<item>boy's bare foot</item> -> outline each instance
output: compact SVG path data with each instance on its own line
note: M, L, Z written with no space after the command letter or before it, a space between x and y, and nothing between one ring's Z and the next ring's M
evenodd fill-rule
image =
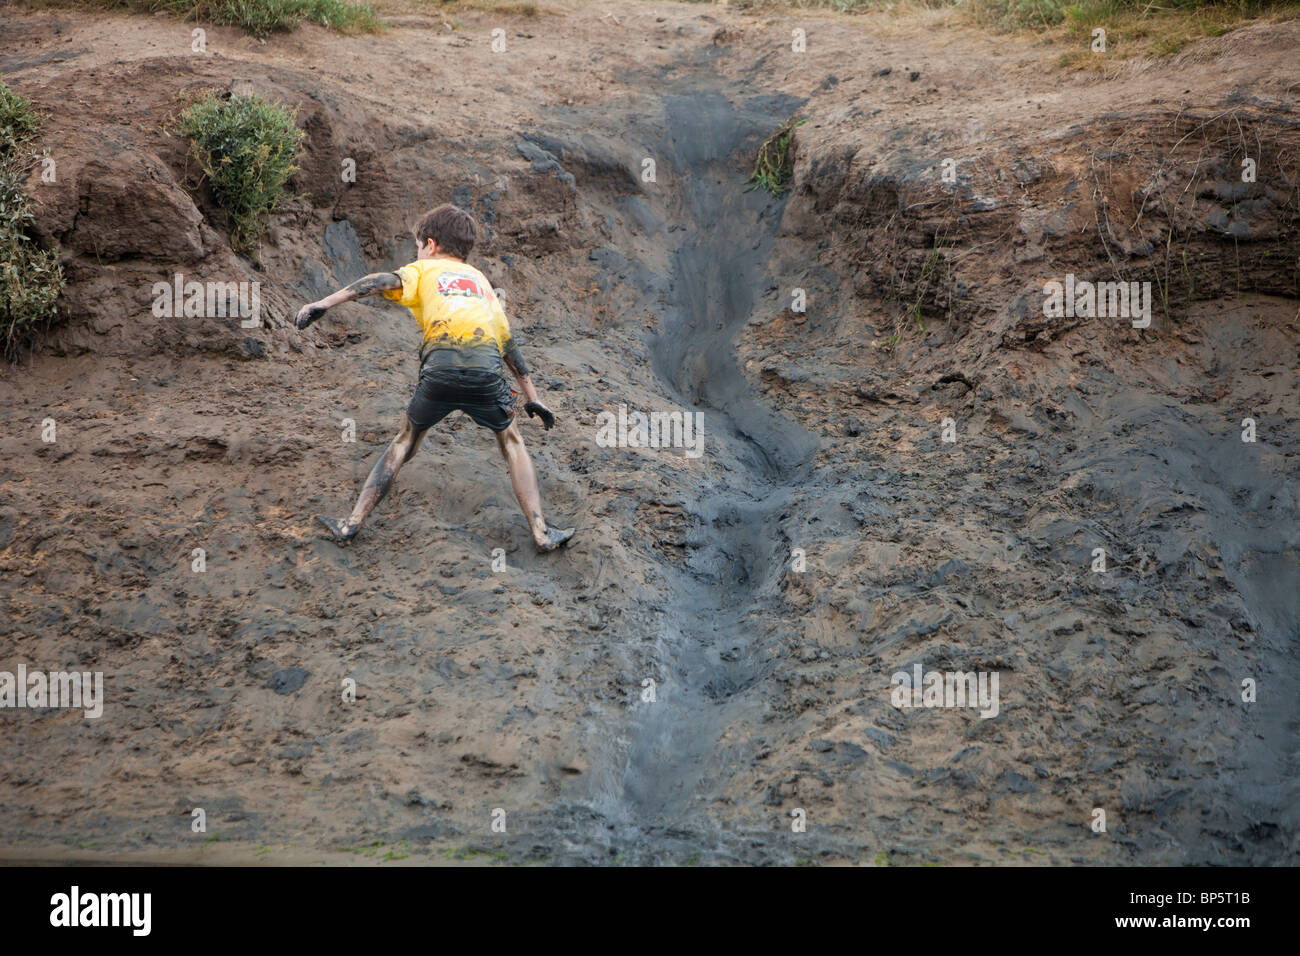
M573 536L576 529L572 528L563 530L548 528L545 539L536 542L539 551L546 552L552 552L567 543Z
M359 527L348 528L346 522L322 515L317 515L316 519L329 529L338 543L346 543L352 540L357 534Z

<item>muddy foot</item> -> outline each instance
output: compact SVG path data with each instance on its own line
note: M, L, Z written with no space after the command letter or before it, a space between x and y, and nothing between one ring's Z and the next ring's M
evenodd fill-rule
M546 552L550 552L555 550L567 543L573 536L576 529L572 528L562 530L550 528L547 532L546 542L537 544L539 551Z
M333 535L335 540L340 543L346 543L352 540L356 535L360 528L354 528L349 532L345 533L343 529L344 522L338 520L324 515L317 515L315 518L327 527Z

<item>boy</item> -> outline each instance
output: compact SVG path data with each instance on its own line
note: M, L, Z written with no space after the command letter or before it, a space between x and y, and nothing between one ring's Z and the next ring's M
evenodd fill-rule
M543 518L534 468L515 422L515 395L503 373L508 367L526 400L525 411L550 430L556 419L540 399L512 336L504 309L487 279L465 261L477 238L476 224L469 213L453 205L443 205L426 213L413 230L419 247L417 260L393 273L373 273L300 310L294 323L299 330L307 328L332 306L376 293L409 308L423 332L419 381L402 427L372 471L349 518L341 520L321 515L316 516L340 542L350 542L374 507L385 497L400 467L415 455L427 430L457 408L494 433L508 466L513 488L539 550L551 552L571 539L575 529L550 529Z

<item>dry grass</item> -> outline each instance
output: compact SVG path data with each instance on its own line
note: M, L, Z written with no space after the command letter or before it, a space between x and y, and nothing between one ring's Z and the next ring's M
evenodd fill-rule
M870 18L875 21L922 19L928 28L944 22L968 23L993 31L1030 32L1062 48L1057 65L1072 69L1105 69L1106 65L1131 57L1169 57L1199 39L1218 36L1255 22L1300 19L1300 0L728 0L722 4L731 9L762 11L803 10ZM1106 30L1106 51L1102 55L1091 50L1092 32L1096 27Z
M1253 23L1300 19L1300 3L1287 0L1283 3L1239 5L1232 4L1191 7L1147 5L1133 6L1111 2L1099 2L1072 8L1068 18L1049 32L1053 39L1072 48L1060 55L1057 64L1064 68L1102 70L1110 62L1135 57L1165 58L1181 52L1192 43L1210 37L1217 37ZM1098 54L1091 49L1091 34L1098 27L1106 32L1106 53Z
M380 15L418 14L442 19L452 27L457 26L455 19L457 15L472 12L487 12L508 17L535 18L547 13L554 4L524 0L373 0L372 5Z
M167 14L182 20L219 25L239 26L255 36L264 37L273 32L292 30L305 21L315 22L346 33L373 32L379 27L373 8L368 4L351 0L26 0L28 5L36 8L55 7L78 7L91 10L125 10L141 13Z

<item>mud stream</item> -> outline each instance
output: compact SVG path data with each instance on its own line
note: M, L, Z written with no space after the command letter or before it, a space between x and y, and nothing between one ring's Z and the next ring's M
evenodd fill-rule
M725 482L698 481L682 457L682 482L697 482L690 492L692 537L684 564L665 566L668 594L647 641L625 634L637 643L634 656L654 682L654 700L636 699L603 768L595 768L590 806L610 822L610 848L630 861L684 859L690 853L733 858L718 846L728 840L708 812L728 767L753 760L753 730L763 718L763 695L755 689L771 671L773 650L757 638L751 616L791 555L781 529L794 483L808 474L818 439L766 405L739 369L732 341L770 285L764 273L784 203L761 190L747 188L746 167L757 145L787 120L798 101L774 96L753 97L726 86L703 57L661 97L662 137L651 150L668 168L671 187L663 203L664 221L681 227L664 233L677 238L669 250L669 282L657 301L658 331L646 337L660 410L703 414L706 457L714 457L727 477ZM731 726L747 727L744 733L728 735Z

